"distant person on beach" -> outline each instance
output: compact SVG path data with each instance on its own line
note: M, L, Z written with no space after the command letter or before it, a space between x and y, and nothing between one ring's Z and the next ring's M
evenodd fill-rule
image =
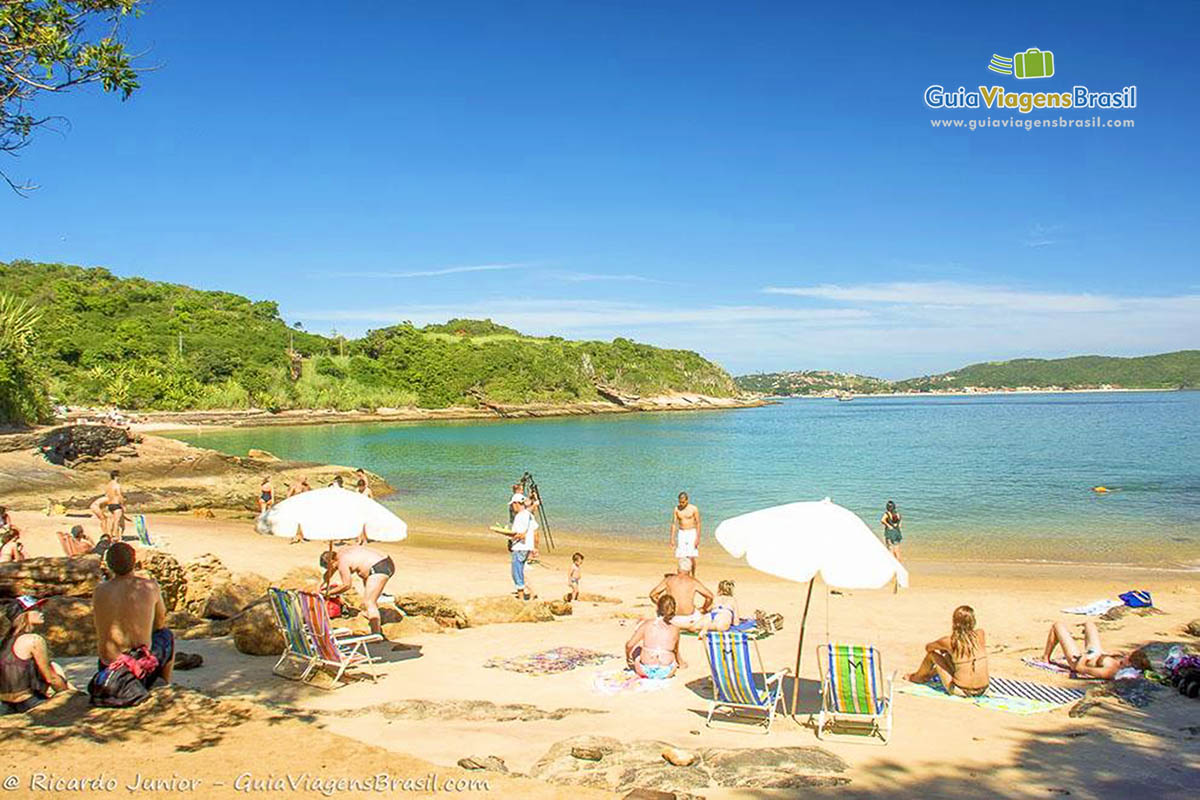
M98 649L98 672L89 686L94 698L103 691L110 666L119 661L137 676L146 690L151 689L158 680L169 683L173 672L175 651L174 636L167 626L165 605L157 581L134 574L136 555L133 546L117 540L105 552L104 560L113 577L99 584L94 591L92 601Z
M692 564L690 558L680 558L677 563L678 573L666 577L652 589L649 596L652 602L657 603L662 596L669 595L674 599L675 605L671 621L673 625L687 628L700 622L703 616L709 612L715 600L713 593L709 590L692 575ZM698 611L695 606L695 598L698 593L703 599L702 606Z
M645 620L641 622L625 645L627 667L643 678L654 679L666 679L674 676L679 669L687 666L679 655L680 629L674 620L676 608L675 599L669 594L662 594L656 602L657 618L650 620Z
M517 483L512 485L512 494L508 506L510 527L516 515L522 510L525 498L521 484Z
M271 509L275 501L275 495L273 486L269 475L264 475L260 484L260 494L258 499L259 513L262 514Z
M23 561L26 557L20 538L20 531L15 528L6 528L3 534L0 534L0 563L9 563Z
M1111 680L1118 671L1131 665L1129 655L1125 653L1104 653L1100 640L1099 631L1095 623L1090 620L1082 624L1084 637L1082 649L1073 637L1067 624L1063 622L1054 623L1050 628L1043 654L1043 661L1056 664L1070 670L1073 676ZM1065 659L1053 658L1056 649L1061 649Z
M363 600L371 632L382 635L381 618L378 602L388 581L395 573L395 566L391 557L372 548L355 544L337 549L331 549L321 553L319 563L325 571L323 583L323 593L327 598L339 595L351 589L353 576L357 575L363 582ZM340 580L336 583L331 582L335 572Z
M103 557L108 549L112 544L112 540L110 534L106 532L102 532L91 552L96 555Z
M568 572L568 593L563 599L569 603L579 598L579 590L582 573L582 565L584 558L583 553L575 552L572 557L572 565Z
M341 476L334 476L334 479L330 482L329 486L331 487L344 488L343 480Z
M106 512L105 505L106 497L102 495L96 498L89 506L90 513L98 519L100 527L101 533L107 533L109 529L109 518Z
M901 515L897 512L895 501L889 500L886 504L885 511L881 519L883 527L885 542L888 550L899 563L901 560L900 544L902 540L901 527Z
M368 484L365 478L359 478L356 487L357 492L369 498L373 498L373 493Z
M534 511L538 505L538 500L527 497L523 500L521 510L516 514L511 524L510 538L512 542L510 558L512 579L515 586L515 596L519 599L530 600L531 596L525 579L525 567L528 561L536 558L538 542L538 524L534 517Z
M111 516L109 531L115 538L120 539L124 538L126 516L125 511L125 501L122 488L119 481L119 471L113 469L110 473L110 481L105 491L106 509Z
M74 525L69 532L69 538L68 542L72 550L72 555L78 555L89 554L94 550L95 544L86 534L82 525Z
M681 492L678 496L677 506L672 509L672 516L670 536L676 559L685 558L691 559L692 564L691 571L694 576L701 530L701 520L700 513L697 507L690 503L689 497L686 492Z
M916 671L905 677L913 683L926 683L936 675L948 694L959 694L969 697L976 697L985 693L989 685L989 674L985 631L977 627L974 611L970 606L963 605L955 609L952 616L951 634L926 644L924 659Z
M16 530L6 506L0 506L0 534Z
M10 624L9 632L0 641L0 715L26 712L44 702L56 693L70 690L61 667L52 661L47 642L35 629L45 622L40 608L45 602L26 595L10 600L5 612Z

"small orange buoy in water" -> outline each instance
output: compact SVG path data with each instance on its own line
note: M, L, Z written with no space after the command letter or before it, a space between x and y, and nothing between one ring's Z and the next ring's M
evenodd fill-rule
M1110 491L1107 487L1101 486L1093 487L1092 491L1096 493L1107 493Z

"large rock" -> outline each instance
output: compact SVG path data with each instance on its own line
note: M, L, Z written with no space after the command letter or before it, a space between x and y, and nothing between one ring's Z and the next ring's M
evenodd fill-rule
M174 629L177 639L188 640L215 638L229 635L232 630L233 622L229 620L202 620L197 624L178 631Z
M559 600L549 601L548 607L551 613L555 616L566 616L574 614L572 605L569 601Z
M410 617L427 617L435 619L441 627L454 628L464 628L469 626L468 616L461 604L444 595L425 593L411 593L395 597L395 605Z
M40 631L45 638L53 656L73 656L96 655L97 645L95 628L91 602L80 598L61 596L48 598L46 603L41 607L46 620Z
M1189 622L1185 627L1185 631L1190 635L1200 637L1200 618L1198 618Z
M285 645L283 637L278 631L273 613L267 603L253 607L234 621L232 631L235 647L241 653L264 656L281 654Z
M382 628L385 637L394 641L413 635L431 633L438 633L444 630L443 626L439 625L436 620L430 617L421 617L405 617L402 622L383 623Z
M153 550L144 550L141 555L141 569L155 579L159 585L167 612L173 612L182 608L186 594L186 576L183 568L175 557L167 553Z
M0 564L0 598L9 598L25 595L44 597L59 595L90 598L95 588L103 578L99 556L87 555L72 558L60 557L47 557L31 558L18 562Z
M554 619L549 603L542 601L523 601L511 596L497 596L471 599L466 602L463 607L469 626L473 627L487 624L529 622L548 622Z
M265 596L271 582L262 576L252 573L242 573L231 580L214 587L207 601L202 616L209 619L230 619L257 600Z
M127 430L113 426L98 424L66 425L52 430L43 438L40 448L43 455L50 463L62 466L73 467L81 462L95 460L110 453L126 448L133 440Z
M185 594L180 608L198 616L203 616L209 599L215 588L232 580L232 574L214 554L204 554L197 559L186 564L183 568L185 579Z
M293 567L281 578L272 585L287 590L317 591L320 587L322 579L322 574L317 568L299 567Z

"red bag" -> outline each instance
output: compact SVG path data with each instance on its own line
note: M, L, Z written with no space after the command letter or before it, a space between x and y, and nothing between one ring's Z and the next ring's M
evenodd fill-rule
M337 619L341 617L343 613L343 605L340 598L334 597L326 598L327 610L330 619Z

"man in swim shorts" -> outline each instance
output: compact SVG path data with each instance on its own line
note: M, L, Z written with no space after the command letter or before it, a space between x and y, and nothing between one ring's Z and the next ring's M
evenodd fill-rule
M686 492L681 492L678 496L678 504L672 511L671 534L671 544L676 558L688 558L692 560L691 573L695 574L695 563L698 558L698 548L700 536L701 522L700 513L696 506L692 505Z
M656 603L666 594L674 598L675 608L671 622L675 626L688 628L698 623L707 616L715 599L713 593L691 575L691 558L680 558L677 563L677 573L664 578L650 593L649 598ZM702 607L697 611L695 604L695 597L698 593L703 598Z
M125 502L122 488L119 481L119 471L113 469L110 473L110 481L105 492L106 510L110 516L109 531L117 541L124 537L126 516L125 511Z
M391 557L372 548L359 545L354 545L322 552L319 560L321 567L325 570L324 583L326 587L323 593L329 598L350 590L354 574L362 579L364 585L363 596L365 608L371 632L382 636L382 630L378 601L387 583L395 572L395 566ZM340 582L335 584L330 581L336 571Z
M103 674L111 663L120 659L132 659L144 665L152 664L140 680L147 689L151 689L156 681L170 682L174 664L174 638L166 623L166 610L159 586L154 579L135 575L136 553L130 545L117 541L106 550L103 560L114 577L99 584L94 591L92 604L97 638L99 674Z

